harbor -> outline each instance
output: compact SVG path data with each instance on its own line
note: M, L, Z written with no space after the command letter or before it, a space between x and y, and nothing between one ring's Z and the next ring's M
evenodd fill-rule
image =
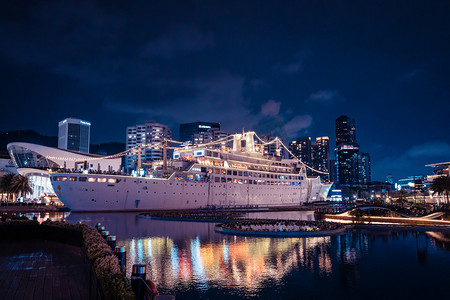
M56 221L64 221L69 224L81 223L94 227L100 223L109 234L117 236L116 246L126 249L125 275L131 279L134 265L145 265L147 277L155 283L160 294L174 295L178 299L189 299L197 297L224 299L231 297L238 299L246 299L256 293L261 297L275 296L275 291L285 297L292 294L298 282L294 278L302 278L302 288L306 296L315 296L325 297L332 296L325 290L316 291L315 287L335 281L334 292L341 297L357 298L358 292L368 288L373 282L377 282L384 287L389 288L393 295L405 293L411 297L422 292L414 288L405 291L400 287L385 286L379 275L389 272L393 279L401 275L401 281L419 283L419 275L413 271L414 265L419 264L421 271L436 268L440 262L447 260L450 247L447 233L416 230L409 230L390 228L371 230L370 227L356 229L351 227L343 233L312 237L261 236L225 234L216 231L216 226L221 223L210 222L173 220L155 220L143 217L136 213L121 213L59 213L51 217ZM266 214L266 223L270 224L284 218L297 223L314 221L314 211L265 212L248 213L260 219ZM23 215L43 223L52 216L36 213ZM436 271L433 275L433 281L445 283L445 276ZM383 271L376 267L379 260L386 259L386 255L390 255ZM444 285L434 289L436 295L445 295ZM399 265L411 264L408 273ZM388 291L381 288L377 293L381 294ZM315 277L315 284L306 284ZM279 223L272 230L279 231Z
M4 1L0 6L0 97L2 105L0 128L0 299L11 300L255 300L316 299L351 300L448 299L450 264L450 59L450 1L357 1L353 0L279 1L256 0L236 1L106 1Z

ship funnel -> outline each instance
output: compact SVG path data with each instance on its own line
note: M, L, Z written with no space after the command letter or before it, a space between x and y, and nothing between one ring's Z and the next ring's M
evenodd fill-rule
M233 151L248 152L255 152L255 147L254 138L255 132L245 132L247 133L239 134L234 134L233 137Z

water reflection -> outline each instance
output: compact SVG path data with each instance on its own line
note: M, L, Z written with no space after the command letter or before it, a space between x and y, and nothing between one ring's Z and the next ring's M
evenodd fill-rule
M299 266L312 272L317 272L321 274L332 274L332 264L330 248L330 237L278 239L268 238L252 238L223 236L217 240L202 240L199 235L195 237L181 242L176 242L168 237L151 237L121 241L117 244L128 248L127 272L131 272L131 264L136 263L147 263L149 276L164 289L171 290L180 285L194 285L201 290L206 290L210 285L231 288L243 288L250 292L255 292L263 286L264 281L268 279L280 282L287 273Z
M205 223L157 221L139 217L135 214L124 213L72 214L67 217L68 221L74 223L79 220L92 225L100 221L118 239L117 246L127 246L127 275L130 276L132 264L143 263L147 265L148 277L155 281L162 292L175 294L177 299L188 298L203 298L216 299L260 297L265 298L289 298L296 297L300 288L305 298L350 298L357 299L372 286L380 287L373 291L373 298L406 298L421 295L414 287L429 285L421 279L423 274L427 273L429 284L433 284L435 294L440 295L440 288L445 286L446 278L434 270L450 265L450 253L444 249L450 249L450 235L436 232L352 231L340 236L305 238L265 238L222 235L214 231L214 224ZM385 284L394 279L396 286ZM305 213L304 220L309 217ZM446 292L442 288L442 296ZM405 291L404 286L410 287Z
M60 221L67 218L70 214L70 212L31 212L33 213L29 213L23 214L30 219L36 218L37 220L40 224L45 221L47 220L56 221Z
M450 233L448 232L426 232L427 235L431 237L434 245L443 249L450 251Z

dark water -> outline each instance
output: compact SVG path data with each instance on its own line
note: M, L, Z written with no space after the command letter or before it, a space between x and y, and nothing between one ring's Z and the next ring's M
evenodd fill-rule
M134 214L124 213L72 214L66 216L69 222L83 221L91 226L100 221L118 240L118 245L126 245L128 277L133 263L145 263L148 267L147 274L157 285L161 293L173 294L178 299L248 299L252 298L271 299L401 299L437 298L448 299L450 282L450 235L433 232L404 232L388 231L384 232L350 231L340 236L313 238L271 238L239 237L224 235L214 232L214 224L204 223L159 221L141 218ZM311 219L311 212L284 213L280 218L301 219Z

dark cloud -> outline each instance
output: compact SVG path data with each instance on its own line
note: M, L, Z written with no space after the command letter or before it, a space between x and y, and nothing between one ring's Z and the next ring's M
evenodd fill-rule
M311 55L309 52L305 51L303 52L299 52L294 55L294 59L285 63L277 63L274 68L276 71L290 75L296 74L297 73L303 70L304 62L306 58L310 55Z
M313 120L311 116L309 115L299 115L301 116L296 116L284 124L283 129L286 133L286 135L292 139L295 139L295 137L301 136L305 134L307 129L311 126Z
M414 146L409 149L406 155L413 158L418 157L436 157L441 158L450 156L450 144L446 143L447 142L435 141L431 141L423 144Z
M318 91L313 93L309 96L308 100L311 102L328 103L332 103L340 99L342 99L339 95L338 91L334 90L320 90Z
M281 102L277 102L273 100L269 100L268 102L262 104L261 107L261 114L264 116L276 116L278 115L280 110Z

